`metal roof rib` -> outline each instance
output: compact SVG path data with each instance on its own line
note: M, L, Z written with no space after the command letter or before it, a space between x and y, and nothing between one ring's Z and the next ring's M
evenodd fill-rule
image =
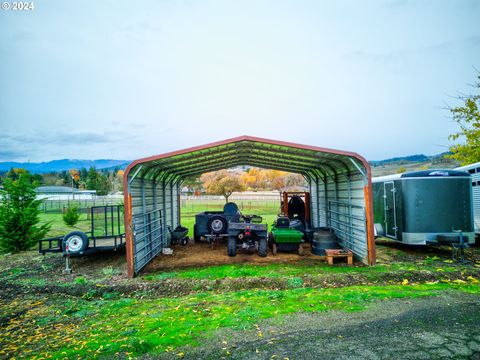
M357 166L360 162L368 174L371 170L365 159L355 153L292 143L247 136L241 136L230 139L137 160L128 166L126 173L133 169L137 169L142 163L143 167L138 174L142 178L156 179L162 173L170 173L178 175L182 178L228 167L243 165L248 165L300 173L310 177L315 173L323 178L330 177L335 178L345 172L347 176L353 172L359 172Z

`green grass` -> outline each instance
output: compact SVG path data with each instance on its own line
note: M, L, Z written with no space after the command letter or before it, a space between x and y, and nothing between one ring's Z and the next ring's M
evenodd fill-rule
M86 233L91 231L91 220L88 214L81 213L78 222L75 226L68 226L63 221L63 215L61 214L41 213L39 217L41 223L50 223L51 227L47 237L63 236L73 231L81 231ZM104 218L103 213L99 216L97 216L94 222L96 235L103 235L105 227ZM107 220L108 234L112 233L111 228L112 224L108 215ZM118 223L114 215L114 234L118 233ZM120 232L124 232L123 216L121 214L120 225Z
M221 200L192 200L186 201L186 200L181 203L181 224L189 229L188 236L193 237L193 226L195 222L195 215L204 211L222 211L225 201ZM263 216L263 222L266 223L270 226L273 222L280 211L280 201L272 200L241 200L235 201L239 207L239 208L242 213L251 215L253 214Z
M315 276L327 274L361 274L374 276L376 274L398 271L409 271L407 272L422 270L447 272L459 271L459 266L443 266L439 269L437 265L429 263L420 263L413 265L409 263L404 263L377 265L372 267L366 266L331 266L323 262L309 263L300 261L294 264L284 263L275 263L263 265L253 264L231 264L183 269L151 275L140 275L140 278L150 281L155 281L170 278L193 279L207 279L211 280L229 278L254 277L265 277L270 278L275 277Z
M184 200L181 204L181 224L189 229L188 236L193 237L193 227L196 214L205 211L222 211L225 203L223 200ZM47 235L48 237L63 236L72 231L78 230L85 232L91 231L91 224L90 220L86 214L82 213L77 224L72 227L65 225L63 221L62 214L40 213L40 219L41 223L51 223L51 229ZM280 211L279 206L279 201L267 200L241 200L236 203L244 214L251 214L262 215L265 224L271 225ZM105 225L100 217L96 223L96 231L101 234ZM121 223L121 231L124 231L123 217ZM115 230L118 228L115 225ZM111 225L109 223L109 230Z
M134 356L146 353L175 352L185 345L197 345L205 339L210 338L216 330L230 328L240 330L261 331L257 324L264 319L274 318L297 312L322 312L331 310L352 311L361 311L376 301L389 299L412 298L439 295L442 291L451 290L479 294L480 287L475 285L459 284L429 284L406 286L397 285L381 286L355 286L332 289L295 288L299 285L292 282L292 290L258 290L217 293L203 293L176 298L143 299L123 298L112 300L87 301L83 300L70 300L62 304L51 304L45 309L46 313L58 313L57 322L60 318L63 323L79 324L62 347L50 354L54 357L67 357L78 356L90 358L95 354L110 357L117 353L127 353ZM42 346L42 343L29 345ZM47 327L52 324L43 324Z

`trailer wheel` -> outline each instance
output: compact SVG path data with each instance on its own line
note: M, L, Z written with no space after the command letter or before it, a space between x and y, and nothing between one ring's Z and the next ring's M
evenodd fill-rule
M235 237L229 237L228 240L227 250L228 252L228 256L232 257L236 256L236 241Z
M226 220L223 216L217 215L215 215L210 217L207 223L207 227L212 234L217 235L223 234L226 232L228 224Z
M258 255L261 257L266 257L267 255L267 240L266 238L262 238L258 240Z
M194 243L198 243L200 241L200 237L198 233L197 224L194 224L194 231L193 229L194 237Z
M89 244L89 240L87 235L80 231L75 231L68 234L63 238L62 246L62 250L65 254L67 251L68 246L68 253L74 255L83 253L87 249Z

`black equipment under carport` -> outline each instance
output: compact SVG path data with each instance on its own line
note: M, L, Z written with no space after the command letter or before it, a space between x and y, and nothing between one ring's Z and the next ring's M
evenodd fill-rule
M125 247L125 237L123 215L123 205L110 205L108 206L95 206L90 208L90 232L73 231L63 236L48 238L39 240L39 253L44 254L48 252L61 252L63 256L79 256L102 251L114 251Z
M202 237L207 239L210 242L216 238L228 236L228 225L229 221L240 214L238 207L235 203L229 202L224 205L223 211L207 211L196 214L194 228L194 239L197 243Z

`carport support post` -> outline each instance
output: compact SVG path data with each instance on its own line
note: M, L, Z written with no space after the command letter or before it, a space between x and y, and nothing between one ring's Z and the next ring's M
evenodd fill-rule
M174 220L174 193L173 195L174 189L174 179L172 178L170 182L170 196L171 208L170 206L171 214L171 225L173 229L175 227Z
M151 210L155 210L152 213L154 220L152 220L156 223L158 219L157 218L157 214L156 210L158 210L157 190L157 181L155 178L152 183L152 187L153 203L153 209ZM158 234L156 230L154 234L151 235L155 238L153 239L157 239L156 242L158 241Z
M181 188L181 183L180 179L177 183L177 220L179 226L181 223Z
M316 226L319 227L320 227L320 207L319 200L320 202L319 189L319 179L318 175L315 176L316 190L316 201L317 209L316 214L317 212Z
M350 174L347 176L348 182L348 209L349 223L349 227L350 241L352 244L354 240L353 236L353 232L352 213L352 197L351 192L352 194L351 183L352 177Z
M371 173L369 172L366 178L366 184L364 188L364 195L366 207L366 213L367 241L368 257L368 261L369 265L375 265L376 261L376 252L374 234L374 226L373 221L374 217L373 211L372 186L371 177Z
M163 192L162 200L163 204L162 215L163 219L162 234L162 246L163 248L166 244L166 225L167 227L166 220L166 183L165 178L162 178L162 194Z

